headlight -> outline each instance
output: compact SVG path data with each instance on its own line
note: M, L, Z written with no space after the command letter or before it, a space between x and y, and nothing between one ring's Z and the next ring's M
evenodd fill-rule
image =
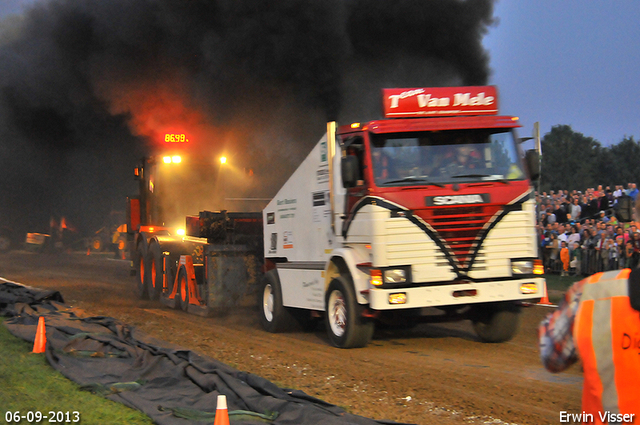
M533 274L533 260L511 260L512 275L529 274Z
M405 269L389 269L384 271L384 282L387 283L396 284L403 283L407 281L407 277Z

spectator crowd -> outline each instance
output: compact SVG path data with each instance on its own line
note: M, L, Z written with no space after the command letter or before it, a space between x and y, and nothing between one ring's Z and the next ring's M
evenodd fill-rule
M536 193L538 223L537 227L540 244L540 252L547 273L558 273L562 275L590 275L596 272L626 268L635 268L640 261L640 231L636 222L622 223L617 220L614 214L619 198L625 196L632 198L634 203L638 195L638 190L635 183L628 183L626 189L620 184L613 190L609 187L588 188L583 192L575 190L571 191L564 190Z

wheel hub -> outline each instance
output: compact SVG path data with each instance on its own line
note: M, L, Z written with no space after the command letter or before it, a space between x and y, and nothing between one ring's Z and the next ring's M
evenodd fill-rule
M265 319L269 322L273 321L274 301L274 296L272 287L269 283L265 287L263 295L263 310Z
M346 325L347 310L344 298L340 291L334 291L330 297L329 310L328 314L330 314L330 324L332 332L337 336L340 337L345 333Z

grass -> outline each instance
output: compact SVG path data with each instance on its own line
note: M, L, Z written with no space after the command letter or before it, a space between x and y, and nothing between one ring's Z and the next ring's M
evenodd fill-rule
M5 319L0 317L0 415L0 423L5 423L6 413L19 411L21 415L38 411L47 416L50 411L79 412L80 422L85 425L92 424L154 424L149 417L124 405L79 389L77 384L69 380L49 365L44 354L31 354L33 344L12 336L3 324ZM23 419L20 423L36 423ZM50 423L44 420L40 423Z
M557 274L545 274L544 276L546 280L548 290L556 290L564 292L574 283L584 278L586 276L561 276Z
M546 281L549 298L552 303L557 304L562 298L567 289L571 286L576 282L586 277L584 276L561 276L558 274L544 274ZM561 294L557 292L554 291L561 291Z

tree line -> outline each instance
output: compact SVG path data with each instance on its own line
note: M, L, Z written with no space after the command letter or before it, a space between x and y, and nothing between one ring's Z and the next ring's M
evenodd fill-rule
M540 191L546 191L563 189L572 190L582 190L599 185L610 186L613 190L616 185L625 185L631 182L640 184L640 141L634 140L633 136L622 139L619 143L609 146L602 146L599 141L575 131L568 125L556 125L541 140L542 150Z

